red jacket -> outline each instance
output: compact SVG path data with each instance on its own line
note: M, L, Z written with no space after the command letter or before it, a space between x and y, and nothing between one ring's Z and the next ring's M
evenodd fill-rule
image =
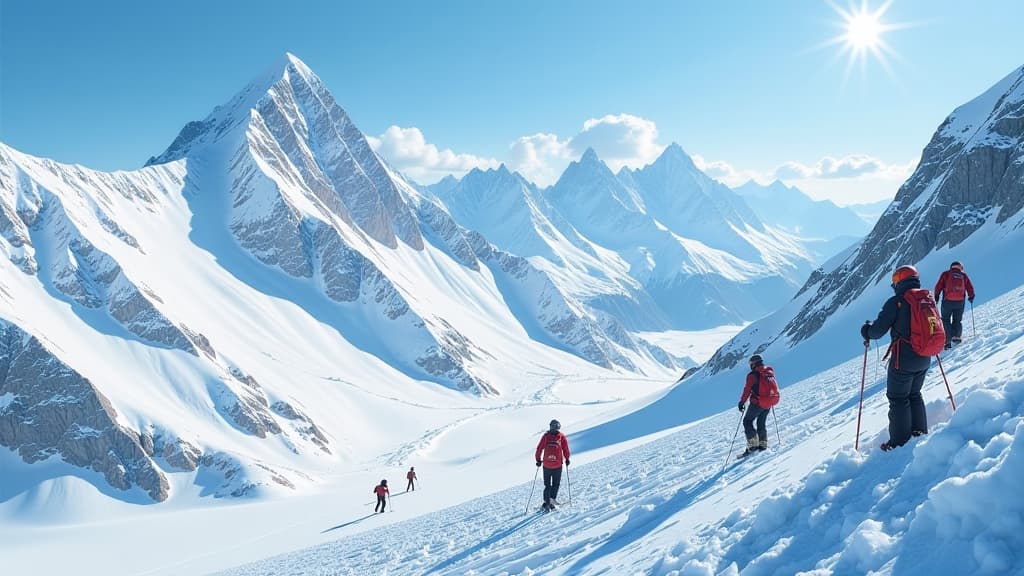
M408 480L412 480L416 479L416 474L414 471L410 470L407 474L407 476L406 476Z
M381 485L377 485L374 490L378 497L383 497L387 494L389 494L389 490L387 486Z
M570 452L566 436L560 432L553 434L549 432L545 432L540 439L536 448L535 459L542 462L545 468L561 468L564 460L568 460L570 456Z
M754 390L754 385L759 383L759 375L752 369L747 375L744 389L740 401L745 403L749 397L751 402L750 403L763 407L759 401L759 390ZM767 370L771 367L763 366L758 366L757 370Z
M975 295L973 286L967 274L960 270L950 269L942 273L935 287L934 294L935 299L939 301L941 293L945 292L945 296L944 300L953 301L963 301L965 298L964 291L968 299L973 299ZM962 290L956 289L957 285L962 278Z

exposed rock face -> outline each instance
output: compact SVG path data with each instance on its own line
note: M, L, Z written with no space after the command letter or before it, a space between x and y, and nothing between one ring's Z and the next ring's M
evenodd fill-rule
M479 270L479 263L472 248L466 239L462 229L449 213L429 199L417 198L416 213L422 224L427 229L424 233L437 238L440 246L447 248L448 254L465 266L474 270Z
M236 369L231 370L230 378L225 377L221 382L219 396L216 400L220 411L240 429L249 434L262 438L282 432L280 426L269 409L269 405L262 388L255 379L248 375Z
M111 486L124 490L137 486L145 490L153 500L162 501L168 497L169 483L147 454L139 434L118 424L114 410L108 401L90 382L61 362L37 340L13 325L0 321L0 444L16 451L28 464L56 456L71 464L100 472Z
M302 437L308 439L315 444L325 453L332 454L328 446L329 440L319 427L316 426L308 416L294 407L286 401L278 401L271 405L271 409L280 416L296 423L296 429Z
M595 364L605 367L619 366L629 370L636 370L635 364L617 346L637 352L642 348L611 318L607 319L610 335L586 310L581 304L562 293L546 274L532 265L527 259L498 250L477 232L469 232L467 237L478 258L497 273L501 273L517 284L530 287L526 291L536 298L536 317L520 319L528 324L535 322L552 338L581 357Z
M160 451L161 456L172 466L179 469L187 471L192 471L196 470L200 462L202 455L201 450L192 444L179 438L176 438L171 441L164 442Z
M254 491L263 486L276 485L291 489L296 489L292 478L308 480L306 476L291 470L283 471L261 462L245 463L236 455L224 452L214 452L202 455L200 465L213 474L207 477L219 476L221 480L207 484L205 493L210 493L215 497L242 497L252 495Z

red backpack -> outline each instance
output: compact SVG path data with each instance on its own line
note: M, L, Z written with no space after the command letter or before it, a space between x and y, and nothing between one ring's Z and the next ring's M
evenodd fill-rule
M780 395L778 383L775 377L773 368L769 366L759 366L757 369L758 378L757 389L757 404L762 408L768 409L774 407L780 401Z
M908 289L903 296L904 300L909 304L910 312L910 332L909 342L914 352L920 356L929 357L939 354L944 348L946 338L943 324L934 299L928 289Z
M965 281L965 276L963 272L956 270L950 270L949 273L948 281L945 287L946 296L946 300L954 300L959 301L964 299L966 290Z

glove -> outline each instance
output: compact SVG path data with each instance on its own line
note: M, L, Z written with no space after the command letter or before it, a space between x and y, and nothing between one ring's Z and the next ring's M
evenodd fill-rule
M738 403L738 409L741 413L742 412L745 410L745 403L741 401L741 402Z
M536 461L536 466L539 467L542 465L542 462L539 460Z
M866 342L870 339L868 333L869 328L871 327L871 321L866 321L861 327L860 332L862 339Z
M568 466L569 466L570 462L570 460L568 459L565 460L565 465Z
M974 297L969 297L968 300L972 305L973 303Z

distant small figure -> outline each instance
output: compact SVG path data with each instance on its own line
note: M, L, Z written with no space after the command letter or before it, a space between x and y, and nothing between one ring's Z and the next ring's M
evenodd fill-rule
M953 261L948 270L941 274L935 287L934 296L937 301L941 297L940 312L946 335L945 349L951 349L953 345L958 344L962 341L962 319L965 308L965 297L972 304L975 296L974 288L968 276L963 270L963 265L958 261Z
M777 382L772 367L764 365L763 359L758 353L750 357L748 362L750 370L746 377L745 386L738 404L739 412L747 411L742 420L748 447L739 457L744 458L756 452L767 450L768 446L768 439L766 423L767 417L772 408L778 403L780 396ZM749 406L745 403L750 400Z
M406 491L407 493L410 489L415 491L415 480L418 478L414 470L414 467L410 467L410 470L408 471L406 476L408 481Z
M372 490L377 496L377 502L374 511L384 513L387 501L386 500L389 495L389 491L386 479L382 479L379 485L378 485Z
M543 510L554 510L558 503L556 499L559 491L563 460L566 467L570 464L570 452L566 436L560 432L560 422L556 420L551 420L548 431L543 434L537 446L535 456L537 468L543 465L544 491L544 502L542 506Z

